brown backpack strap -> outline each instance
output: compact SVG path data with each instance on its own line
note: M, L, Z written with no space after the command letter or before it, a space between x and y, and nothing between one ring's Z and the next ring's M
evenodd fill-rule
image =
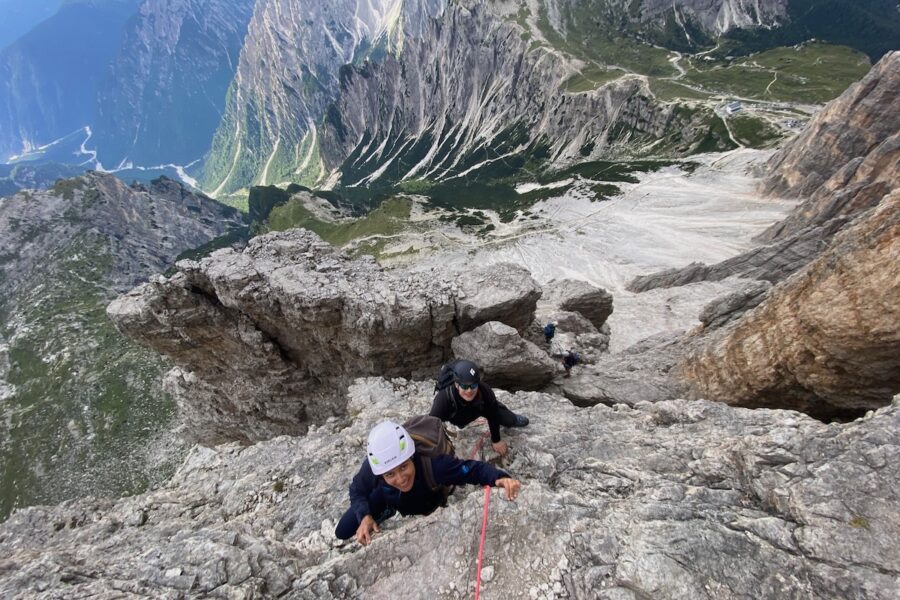
M420 462L423 472L422 474L426 484L429 486L432 491L442 493L442 506L446 506L449 495L453 493L455 486L440 485L436 481L434 477L431 458L423 456L420 456Z
M425 437L417 434L410 433L410 435L413 439L415 444L416 449L429 450L436 446L432 441ZM429 473L430 471L430 460L429 462Z
M427 485L434 491L439 487L434 477L431 458L424 456L420 456L420 462L423 473L423 477Z

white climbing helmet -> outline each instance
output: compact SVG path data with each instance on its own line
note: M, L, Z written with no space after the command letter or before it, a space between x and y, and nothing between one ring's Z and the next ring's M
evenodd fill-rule
M379 424L371 430L368 437L367 452L369 463L374 474L381 475L395 468L413 456L415 452L415 443L404 427L391 421L386 421Z

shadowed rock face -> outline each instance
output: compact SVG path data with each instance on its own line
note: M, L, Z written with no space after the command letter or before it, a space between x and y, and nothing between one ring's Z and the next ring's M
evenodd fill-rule
M256 0L144 0L125 28L116 57L109 67L111 74L100 88L97 99L98 115L94 132L99 161L112 168L126 161L144 165L174 163L185 164L203 157L220 120L229 86L233 78Z
M371 259L351 260L309 231L295 230L256 237L243 252L222 250L199 262L179 262L180 272L170 279L158 279L112 302L107 311L119 331L170 358L178 367L167 376L167 387L178 400L190 437L207 442L266 439L275 435L304 433L308 425L344 411L343 391L351 379L363 375L406 376L418 372L432 374L449 355L452 336L495 319L521 329L531 322L541 290L524 269L506 264L468 271L460 281L441 273L415 274L384 270Z
M900 189L885 197L877 208L859 218L852 226L837 236L828 251L770 292L767 299L735 324L722 329L681 364L681 372L699 396L740 405L792 407L825 416L847 410L884 406L900 388L900 279L897 268L900 251Z
M528 428L510 430L505 437L512 449L506 467L525 484L516 503L506 502L496 491L490 501L482 590L485 598L684 598L713 600L734 595L764 600L828 597L887 600L897 598L900 569L900 486L900 402L849 425L826 425L792 411L751 411L703 401L671 401L627 407L579 409L548 394L498 392L498 398L512 409L538 416ZM348 504L347 485L362 461L365 435L382 418L398 420L428 409L431 384L371 379L357 381L349 391L352 425L330 420L301 438L281 437L248 447L196 448L169 484L152 492L115 501L83 499L57 507L36 507L17 512L0 527L0 590L6 598L121 597L130 594L159 598L194 596L222 598L286 597L313 600L402 597L412 599L471 598L484 494L480 488L459 485L446 506L427 516L389 519L366 550L353 542L335 543L332 529ZM484 428L469 426L456 438L459 454L469 456Z

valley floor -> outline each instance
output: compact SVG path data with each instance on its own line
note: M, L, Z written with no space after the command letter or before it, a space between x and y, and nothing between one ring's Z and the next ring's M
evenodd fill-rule
M523 228L520 221L498 229L496 237L486 239L466 236L453 238L453 248L416 260L417 268L428 270L435 262L479 265L508 261L526 266L541 285L553 279L569 278L580 279L610 291L615 297L614 312L609 321L612 329L611 351L617 352L652 334L695 326L700 309L710 300L727 293L738 285L733 281L699 283L672 289L660 289L638 294L627 292L624 287L636 276L686 265L695 261L712 264L744 252L755 245L750 239L774 222L782 219L796 203L792 201L761 198L755 190L760 178L752 172L770 156L769 151L739 150L724 154L710 154L692 158L702 165L690 174L674 167L641 175L640 183L623 185L623 194L605 202L591 201L577 191L539 203L533 210L539 217Z

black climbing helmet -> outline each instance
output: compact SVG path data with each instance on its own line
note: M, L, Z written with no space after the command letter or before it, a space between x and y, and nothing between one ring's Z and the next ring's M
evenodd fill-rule
M453 367L454 375L453 379L455 383L467 385L471 385L479 383L481 379L481 369L474 363L467 360L458 360Z

